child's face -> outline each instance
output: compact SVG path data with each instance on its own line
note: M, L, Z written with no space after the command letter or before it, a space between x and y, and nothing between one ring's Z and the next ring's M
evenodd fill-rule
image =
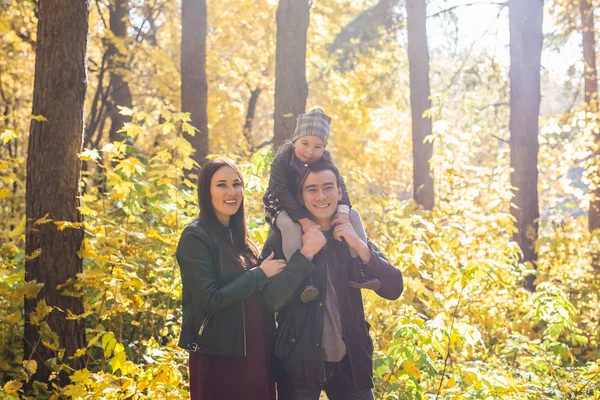
M293 146L296 157L302 161L308 163L316 162L322 158L325 146L323 140L315 136L312 136L304 136L295 141Z

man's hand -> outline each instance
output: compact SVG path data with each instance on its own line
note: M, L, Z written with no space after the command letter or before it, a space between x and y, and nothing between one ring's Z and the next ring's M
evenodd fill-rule
M308 260L312 260L315 255L319 252L326 243L326 239L319 226L315 224L302 236L302 241L303 245L300 251Z
M356 232L353 226L347 221L339 219L335 219L331 224L335 226L334 230L333 235L335 239L340 240L344 239L350 247L356 250L364 264L369 262L371 258L371 254L370 250L367 245L363 242Z
M300 223L300 224L304 233L308 232L312 226L318 226L318 224L310 219L308 218L303 218L297 221Z

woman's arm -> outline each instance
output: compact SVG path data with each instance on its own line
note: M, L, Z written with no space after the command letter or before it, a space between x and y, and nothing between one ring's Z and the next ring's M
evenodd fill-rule
M269 280L261 268L253 268L242 273L231 282L221 287L217 283L217 272L220 267L213 256L213 250L207 236L196 227L189 227L184 230L178 245L176 254L182 277L183 289L203 309L209 313L214 313L226 307L239 302L261 288Z
M276 311L287 304L296 294L298 288L302 282L310 277L315 270L314 266L310 260L304 256L299 249L289 260L285 269L277 275L271 278L265 286L261 290L261 294L265 303L271 311ZM274 251L276 259L284 259L281 241L281 234L278 232L270 235L266 242L261 255L261 260L265 258Z

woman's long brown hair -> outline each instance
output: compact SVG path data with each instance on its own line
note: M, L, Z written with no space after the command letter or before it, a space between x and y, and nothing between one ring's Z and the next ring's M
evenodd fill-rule
M221 249L221 264L220 269L225 272L233 272L254 267L258 259L258 251L256 246L252 241L249 236L246 224L245 205L244 207L245 193L238 211L230 219L229 228L223 226L217 217L212 203L211 190L211 180L215 173L223 167L229 167L234 171L240 180L243 188L244 182L241 173L234 161L224 158L219 158L208 161L201 170L198 181L198 198L200 211L199 222L210 232L212 237Z

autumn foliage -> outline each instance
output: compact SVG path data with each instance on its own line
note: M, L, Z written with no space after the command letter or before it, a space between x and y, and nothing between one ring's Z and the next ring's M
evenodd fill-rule
M393 7L388 20L373 23L346 41L336 35L377 1L323 0L312 4L307 40L308 106L318 105L333 116L330 148L345 178L353 204L361 213L369 236L404 275L406 289L400 301L390 302L365 292L367 316L375 344L375 391L377 399L600 399L600 280L591 258L600 246L598 232L588 233L589 186L596 185L590 153L598 128L596 116L581 101L571 104L571 95L581 90L576 79L558 83L549 73L543 76L538 162L540 209L537 272L530 263L521 263L521 250L513 240L514 220L511 215L508 67L484 49L457 48L453 55L445 43L431 45L431 109L425 113L434 123L432 165L436 204L430 212L413 202L408 60L402 37L406 28L402 10ZM52 214L33 222L35 226L54 224L59 230L82 229L86 235L78 254L83 260L83 272L57 289L64 295L82 299L84 314L65 317L85 321L87 345L76 352L86 368L72 370L56 335L46 323L49 314L65 312L40 301L29 318L42 332L39 343L56 355L47 362L53 372L49 382L30 382L38 363L23 356L24 299L35 298L42 284L24 281L25 262L40 253L25 254L25 193L28 129L32 118L43 124L44 117L31 115L36 41L36 1L0 2L0 398L50 398L165 399L187 398L187 353L177 347L181 317L181 279L174 251L182 229L197 216L196 184L186 171L193 167L192 148L184 136L196 133L188 113L180 113L179 66L181 32L178 2L129 1L129 35L116 38L108 28L109 2L98 1L91 6L88 81L80 205L83 224L55 220ZM268 235L261 204L272 156L275 69L276 0L209 1L207 49L208 108L211 155L226 155L239 161L245 176L250 233L260 245ZM116 46L122 60L114 64L130 88L134 106L117 108L125 121L119 132L121 140L109 141L108 111L102 111L110 77L105 53ZM578 9L554 0L549 18L554 30L545 50L549 52L571 33L564 11ZM256 109L249 130L246 110L254 92ZM524 277L535 272L535 293L523 288ZM431 18L442 27L452 22L451 12ZM499 5L500 20L508 31L508 12ZM69 384L59 386L58 375L62 371L69 375ZM430 14L444 5L431 0ZM566 74L582 74L575 67Z

